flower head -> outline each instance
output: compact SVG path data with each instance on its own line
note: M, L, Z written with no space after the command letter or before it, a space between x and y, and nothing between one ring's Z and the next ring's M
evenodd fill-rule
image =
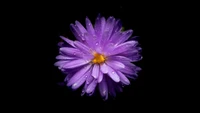
M122 85L130 85L129 77L133 79L137 77L137 73L142 69L131 63L141 60L141 56L139 52L142 48L138 47L138 42L133 38L130 40L133 30L122 31L122 26L121 21L114 18L110 16L107 20L103 17L98 16L93 27L92 22L86 17L86 29L82 24L77 21L73 24L70 25L71 30L77 40L73 41L69 39L62 36L60 37L65 41L58 44L60 48L59 51L59 55L55 58L59 60L54 64L67 76L64 80L67 86L71 87L73 90L77 89L81 86L84 85L82 92L82 95L87 94L92 95L97 87L98 87L100 94L105 100L108 99L108 94L115 97L117 92L122 92Z

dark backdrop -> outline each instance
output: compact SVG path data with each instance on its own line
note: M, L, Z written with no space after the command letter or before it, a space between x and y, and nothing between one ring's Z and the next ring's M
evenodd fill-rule
M153 46L155 42L155 33L159 34L157 24L160 17L154 12L158 9L154 10L153 6L144 3L128 2L119 2L109 3L98 1L94 1L91 3L82 4L77 1L76 3L67 2L59 3L50 2L46 3L39 3L35 4L29 3L18 12L23 11L23 18L19 18L25 25L21 35L26 37L21 40L25 43L21 44L24 56L23 61L28 64L20 67L26 74L21 78L20 87L17 94L24 99L21 100L27 108L35 109L56 110L66 110L63 112L71 112L80 110L83 112L91 111L95 112L102 111L116 111L121 110L121 112L129 111L133 112L136 110L143 110L155 108L163 98L159 98L160 91L156 84L160 80L150 71L158 69L158 65L155 66L154 57L150 56L154 54ZM142 52L143 60L135 63L142 68L142 71L138 73L139 77L135 81L131 80L131 85L124 87L124 91L122 93L118 93L116 98L112 99L110 96L108 101L103 101L97 91L92 97L80 96L81 90L73 91L66 87L57 86L57 83L62 81L64 77L60 71L53 65L56 61L55 58L58 54L57 44L61 39L58 37L61 35L69 37L71 39L75 39L69 28L70 23L74 23L77 20L84 24L87 15L94 24L95 19L99 13L106 17L113 16L122 20L123 26L126 29L134 29L134 34L132 35L140 36L138 40L143 50ZM154 63L146 63L150 61ZM158 102L157 99L161 99Z

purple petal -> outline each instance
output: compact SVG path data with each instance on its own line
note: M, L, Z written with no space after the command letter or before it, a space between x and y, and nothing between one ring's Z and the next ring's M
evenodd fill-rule
M122 27L122 23L120 19L118 19L115 23L115 25L113 29L113 34L117 32L119 32L119 29L120 31Z
M77 81L72 85L72 89L76 90L78 88L85 82L87 76L85 75L83 76Z
M129 30L124 32L123 32L121 37L117 38L120 39L115 41L117 42L115 43L120 44L128 40L129 37L133 34L133 30Z
M86 17L86 21L85 19L86 23L86 26L87 30L90 34L95 35L95 32L92 24L90 20Z
M120 79L115 70L114 70L110 67L108 65L108 75L113 81L118 82L120 81Z
M106 65L107 64L114 69L119 70L125 68L125 65L122 63L118 61L111 60L107 60L109 61L106 61Z
M69 57L61 55L56 56L56 59L61 60L66 60L71 59L69 60L74 59L76 58L74 57Z
M54 63L54 66L56 66L60 67L69 62L70 61L66 61L60 60L62 61L56 61L58 62Z
M85 93L85 89L86 90L88 86L85 82L85 84L82 90L81 95L82 97Z
M93 92L94 91L97 84L97 81L94 79L91 84L90 83L86 90L86 93L89 94Z
M68 82L67 86L71 86L73 84L80 78L83 76L84 76L85 73L91 68L91 64L88 64L88 65L81 69L80 71L76 72L73 76Z
M96 18L94 29L95 27L96 35L99 37L101 37L102 33L103 33L106 22L105 18L103 16L102 18L98 17L97 16L97 20Z
M64 43L65 42L59 42L58 45L59 47L63 47Z
M73 48L66 47L62 47L61 49L60 47L60 52L65 54L66 55L73 56L77 56L82 57L83 55L83 54L80 50Z
M141 55L137 54L138 55L135 55L131 57L132 61L132 62L136 62L142 60L143 57Z
M84 36L85 42L87 46L93 49L94 49L94 45L96 45L94 43L96 42L96 38L92 35L88 33L85 33Z
M63 37L65 36L60 36L61 40L62 39L70 45L74 47L75 47L73 41L68 39L68 38Z
M73 74L69 74L65 77L64 81L66 82L70 80L72 78Z
M91 49L84 44L78 41L74 41L74 44L78 49L87 54L90 54L91 53Z
M115 22L115 18L111 17L109 17L106 22L106 24L104 32L107 32L108 30L108 37L105 38L108 38L104 40L108 40L110 37L113 30L113 29Z
M124 74L119 71L117 72L120 78L120 80L123 84L128 85L130 84L130 82Z
M120 53L120 55L125 57L129 59L130 59L131 63L133 61L133 57L137 55L139 55L139 50L135 49L132 49L134 50L130 50L129 52Z
M132 61L128 58L123 56L111 56L107 58L110 60L122 61L126 61L130 62Z
M63 66L66 70L67 69L79 67L89 63L89 61L81 59L77 59L79 60L74 60L67 63Z
M113 34L110 38L110 40L112 43L116 43L117 41L117 39L118 41L121 36L122 38L122 33L121 32L117 32Z
M99 73L98 82L99 84L102 80L104 75L103 74L100 70Z
M132 49L133 48L130 48L135 46L137 42L135 41L129 41L127 42L126 42L115 47L115 49L110 53L107 54L110 55L114 55L122 53Z
M108 88L109 92L112 97L116 97L116 93L115 88L116 87L113 83L112 79L108 78L107 80Z
M108 67L104 62L101 66L100 64L100 68L101 72L105 74L108 73Z
M108 96L108 87L106 81L106 79L104 77L103 79L99 84L99 91L102 97L106 100L107 100Z
M82 41L81 33L77 27L73 24L70 24L70 28L75 37L80 41Z
M141 69L141 68L137 66L130 62L124 61L122 61L125 66L125 68L135 69L133 70L138 71L142 70Z
M98 78L99 74L99 69L100 71L99 66L100 65L96 64L93 66L92 75L95 79Z
M91 71L89 76L88 74L88 76L86 80L86 84L90 84L94 79L92 75L91 76Z
M79 21L75 21L75 23L80 32L83 34L87 32L86 30Z
M128 74L125 76L131 79L136 79L138 76L136 72L135 74L129 75Z

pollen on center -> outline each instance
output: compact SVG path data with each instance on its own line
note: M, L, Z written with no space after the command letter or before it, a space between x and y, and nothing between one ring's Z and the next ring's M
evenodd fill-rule
M92 63L96 64L100 64L104 62L105 62L106 59L104 55L102 54L98 54L100 53L93 52L94 59L93 57Z

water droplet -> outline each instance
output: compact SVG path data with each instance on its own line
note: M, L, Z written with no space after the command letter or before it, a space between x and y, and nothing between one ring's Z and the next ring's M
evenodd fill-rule
M84 89L81 93L81 95L82 97L85 93Z
M91 26L90 22L88 25Z
M97 46L99 43L97 41L95 45Z
M104 90L103 93L104 97L106 94L106 90Z
M84 36L84 34L81 34L81 36Z
M84 41L86 40L82 37L81 39Z
M115 74L114 70L113 72L112 70L112 74Z
M78 83L74 83L72 87L75 87L77 84Z

